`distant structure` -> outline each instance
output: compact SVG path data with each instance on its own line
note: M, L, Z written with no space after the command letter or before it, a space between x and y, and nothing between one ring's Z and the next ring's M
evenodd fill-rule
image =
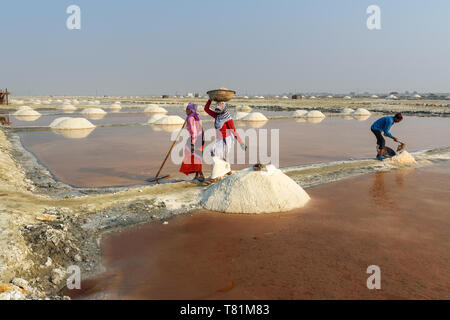
M195 93L194 97L197 98L201 98L203 95L200 93Z
M169 95L162 95L163 100L164 99L168 99L169 97Z
M0 105L6 105L4 104L8 105L9 103L8 99L8 95L12 94L10 93L12 92L8 92L8 89L2 90L0 88Z
M293 96L292 94L292 99L303 99L304 96L301 94L294 94Z

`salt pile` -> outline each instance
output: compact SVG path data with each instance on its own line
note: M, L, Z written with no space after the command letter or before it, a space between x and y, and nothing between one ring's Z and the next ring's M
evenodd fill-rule
M310 200L309 195L296 183L281 171L272 165L268 165L267 168L260 171L255 170L253 167L242 170L207 188L203 195L201 203L204 208L215 211L231 213L260 213L283 212L302 207Z
M308 112L307 110L297 110L292 113L292 117L305 117Z
M353 115L353 118L357 120L358 121L364 121L370 118L370 115Z
M311 110L313 111L309 111L306 115L306 117L311 118L325 118L325 116L321 111L315 110Z
M349 114L354 113L354 110L351 108L345 107L347 108L345 108L341 110L341 114Z
M70 104L66 104L64 103L62 107L63 110L66 111L75 111L77 109L74 105Z
M166 116L154 122L155 125L180 125L184 124L185 120L182 118L178 116L174 115L170 116Z
M237 106L236 109L236 111L244 112L246 113L250 113L252 110L252 108L247 105L240 105L242 106Z
M84 109L81 113L85 115L105 115L106 113L103 109L99 108L86 108L88 109Z
M110 109L113 111L120 111L122 107L121 106L120 102L118 102L120 103L116 102L110 106Z
M354 115L360 116L364 116L371 115L370 111L369 111L366 109L362 108L358 108L353 114Z
M239 111L235 113L234 118L236 120L240 120L245 117L250 113L246 112L239 112Z
M68 130L87 129L91 129L96 127L91 122L84 118L72 118L62 117L64 118L59 118L54 120L50 126L52 128L62 130Z
M417 164L414 157L409 153L405 150L390 159L383 160L387 163L398 166L408 166Z
M343 98L347 100L352 99L351 96L346 96Z
M151 104L152 105L148 105L148 107L143 111L146 113L165 113L169 112L165 109L157 105Z
M14 116L33 116L33 117L37 116L41 116L42 115L38 112L34 110L27 106L23 106L25 107L18 108L20 109L13 113Z
M241 120L246 121L268 121L268 118L261 113L259 112L253 112L249 114L241 119Z
M157 121L165 117L166 117L166 115L160 114L156 114L151 117L150 118L148 121L149 124L153 124Z

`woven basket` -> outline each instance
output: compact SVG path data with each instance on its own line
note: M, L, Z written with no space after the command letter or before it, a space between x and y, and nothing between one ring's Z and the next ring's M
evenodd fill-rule
M222 88L221 89L213 90L207 92L208 95L211 100L218 102L224 102L228 101L232 99L236 93L235 91Z

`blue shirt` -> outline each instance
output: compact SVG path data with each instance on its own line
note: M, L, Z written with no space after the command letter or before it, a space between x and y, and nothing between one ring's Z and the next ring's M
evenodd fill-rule
M372 130L376 130L384 132L385 135L391 138L394 138L390 132L389 132L394 122L394 117L390 116L386 116L384 117L383 117L374 122L371 127Z

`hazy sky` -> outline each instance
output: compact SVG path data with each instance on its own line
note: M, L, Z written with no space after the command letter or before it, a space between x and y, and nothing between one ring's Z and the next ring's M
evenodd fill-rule
M204 92L208 89L226 87L250 94L325 91L340 93L355 91L381 92L395 90L450 92L450 0L444 0L371 0L270 0L190 0L133 0L129 1L85 0L2 1L0 27L3 41L0 50L0 87L7 87L18 95L68 94L73 95L146 95L169 93ZM366 7L374 3L381 7L381 30L369 31L366 26ZM66 25L66 9L71 3L81 7L81 30L67 30Z

